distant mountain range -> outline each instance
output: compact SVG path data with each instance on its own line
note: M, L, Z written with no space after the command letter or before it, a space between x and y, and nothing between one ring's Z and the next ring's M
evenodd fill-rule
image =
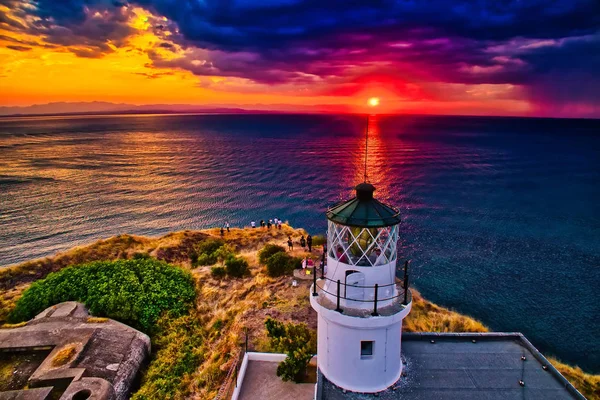
M274 112L264 109L252 109L234 108L222 106L216 106L212 107L195 105L175 104L135 105L121 103L99 102L54 102L52 103L31 105L31 106L0 107L0 116L39 115L60 115L83 114L107 114L114 113L123 114L154 113L257 113Z

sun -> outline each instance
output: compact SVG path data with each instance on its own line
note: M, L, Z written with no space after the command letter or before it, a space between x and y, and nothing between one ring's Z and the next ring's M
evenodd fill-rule
M369 98L368 101L369 106L374 107L378 106L380 102L380 99L376 97L371 97L373 98Z

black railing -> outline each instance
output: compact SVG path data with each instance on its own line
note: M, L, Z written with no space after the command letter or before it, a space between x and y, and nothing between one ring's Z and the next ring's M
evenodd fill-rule
M342 314L343 310L340 305L341 299L363 303L373 303L373 311L370 315L379 316L378 307L379 303L397 299L403 297L402 305L408 305L409 286L408 261L404 263L404 276L402 281L384 285L375 284L374 286L369 286L343 283L339 280L335 281L329 278L325 277L323 263L321 266L321 281L335 283L337 288L336 293L325 290L325 285L318 286L317 279L317 270L314 271L313 282L313 296L318 296L317 288L322 292L330 295L336 298L336 310ZM374 290L374 294L373 299L358 299L347 297L347 288L369 289ZM379 290L383 288L392 287L392 286L402 288L402 292L398 291L397 295L381 299L379 297ZM342 295L341 286L344 286L344 295Z

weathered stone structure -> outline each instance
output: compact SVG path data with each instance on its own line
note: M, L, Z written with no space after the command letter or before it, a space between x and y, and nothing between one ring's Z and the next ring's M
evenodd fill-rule
M0 329L0 358L21 353L45 351L50 353L27 379L27 387L16 390L0 392L0 400L20 399L43 400L60 396L60 400L79 400L83 399L120 400L128 398L132 386L141 367L150 353L150 340L148 336L124 324L108 319L91 317L83 304L75 302L64 302L47 309L23 326L7 329Z

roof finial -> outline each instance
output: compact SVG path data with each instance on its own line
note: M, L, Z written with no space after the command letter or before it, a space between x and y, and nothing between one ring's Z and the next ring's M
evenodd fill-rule
M367 165L368 145L368 141L369 121L369 117L367 114L366 138L365 139L365 152L364 171L364 183L368 182L367 181Z

